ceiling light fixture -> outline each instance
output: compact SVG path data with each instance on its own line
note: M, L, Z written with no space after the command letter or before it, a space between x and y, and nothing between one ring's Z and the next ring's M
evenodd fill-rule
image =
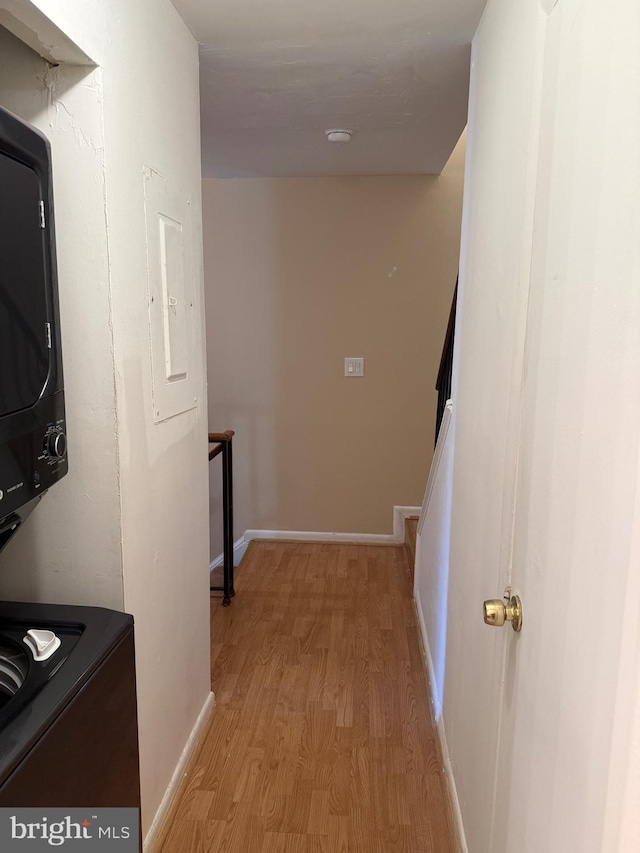
M331 129L325 131L326 136L328 141L332 143L346 143L350 142L352 135L352 131L345 129Z

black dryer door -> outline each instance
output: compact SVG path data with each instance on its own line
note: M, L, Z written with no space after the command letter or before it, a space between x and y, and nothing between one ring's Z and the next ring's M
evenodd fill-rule
M33 405L41 395L48 379L50 350L48 341L46 276L43 231L40 218L40 184L35 171L28 166L0 152L0 417Z

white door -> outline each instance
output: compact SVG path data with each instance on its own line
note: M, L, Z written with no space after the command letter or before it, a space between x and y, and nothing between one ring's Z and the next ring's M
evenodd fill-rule
M504 654L510 639L506 631L487 628L482 621L482 599L501 597L510 577L523 369L538 156L542 70L546 17L536 0L489 0L473 49L459 291L453 371L454 459L448 595L447 644L442 722L451 759L456 809L470 853L497 853L491 839L495 800L496 765L500 735Z
M575 851L581 853L619 849L612 836L604 837L609 791L620 768L611 763L624 624L621 612L629 576L640 428L640 7L637 2L602 3L598 0L560 0L547 18L544 44L539 145L527 318L511 572L511 584L523 600L524 624L519 636L508 631L492 851Z
M637 806L624 807L630 787L629 762L638 758L638 744L629 741L633 720L631 707L638 667L638 556L640 395L640 5L636 0L490 0L475 43L462 258L457 383L454 387L456 421L445 721L462 820L470 853L590 853L640 849L638 838L629 842L626 827ZM523 632L479 626L481 598L500 597L508 582L523 600Z

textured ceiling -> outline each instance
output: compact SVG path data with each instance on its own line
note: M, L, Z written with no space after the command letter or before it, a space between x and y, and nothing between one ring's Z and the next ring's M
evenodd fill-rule
M203 175L213 177L436 173L441 170L466 124L470 43L486 0L244 0L173 0L176 7L200 43ZM344 127L355 131L350 144L329 145L324 136L325 129Z

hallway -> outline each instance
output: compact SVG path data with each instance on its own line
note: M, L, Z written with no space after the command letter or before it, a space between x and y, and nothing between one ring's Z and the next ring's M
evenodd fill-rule
M427 681L412 600L407 559L400 547L303 543L253 542L244 558L236 583L237 594L231 607L223 609L218 598L212 598L212 685L218 702L157 849L158 853L366 853L447 853L454 850L445 791L429 709Z

